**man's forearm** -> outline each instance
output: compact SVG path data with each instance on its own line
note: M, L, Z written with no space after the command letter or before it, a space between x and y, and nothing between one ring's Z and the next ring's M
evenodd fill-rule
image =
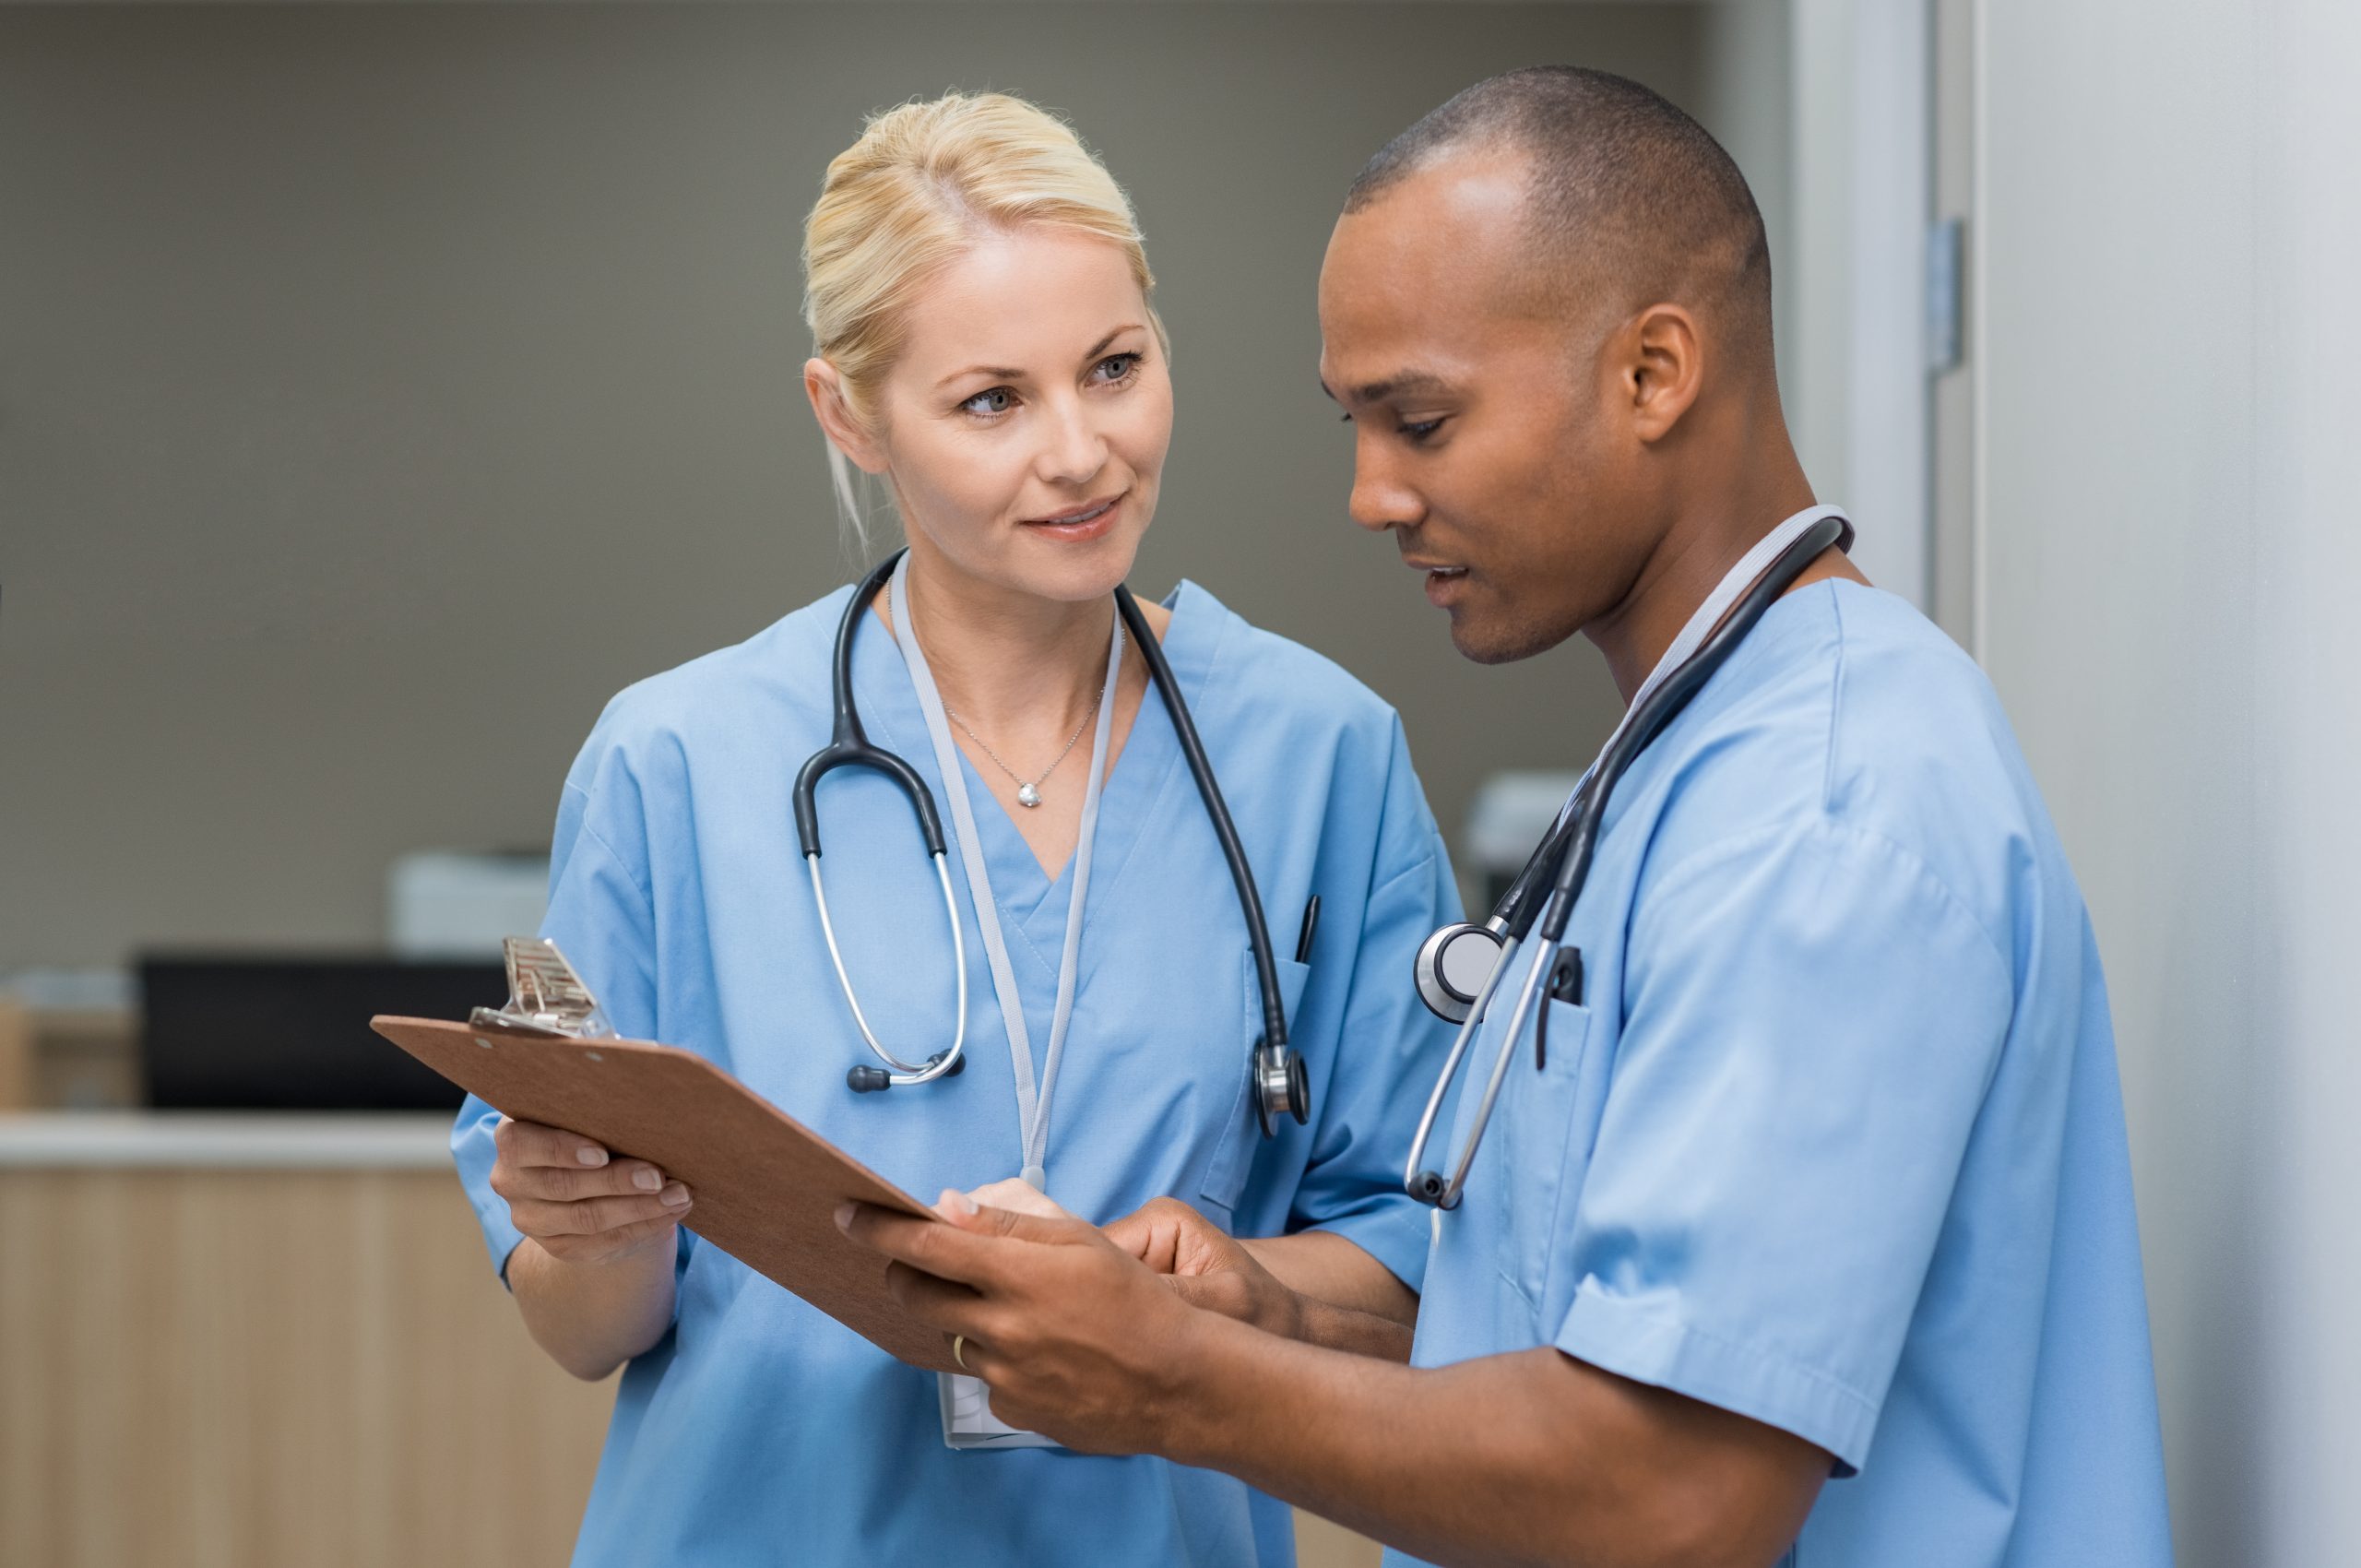
M1688 1420L1679 1397L1611 1378L1547 1348L1422 1371L1283 1339L1207 1314L1180 1359L1186 1389L1158 1450L1183 1463L1218 1469L1398 1548L1442 1564L1581 1564L1581 1568L1761 1567L1784 1550L1802 1517L1783 1506L1771 1516L1732 1519L1733 1492L1714 1463L1687 1464L1686 1443L1662 1442L1664 1419Z
M1472 1448L1452 1443L1434 1429L1437 1415L1453 1427L1451 1391L1432 1388L1450 1372L1419 1372L1382 1360L1280 1338L1208 1316L1185 1360L1188 1396L1161 1451L1181 1463L1219 1469L1384 1542L1444 1563L1563 1562L1518 1496L1519 1447L1501 1437L1509 1414L1471 1434Z
M1302 1298L1294 1336L1308 1344L1351 1354L1406 1364L1413 1348L1413 1326L1389 1318L1308 1298Z
M1240 1243L1280 1282L1311 1301L1407 1325L1415 1324L1418 1297L1390 1270L1358 1244L1335 1232L1314 1229L1279 1237L1246 1239Z
M1289 1236L1247 1240L1240 1243L1295 1299L1286 1324L1264 1324L1308 1343L1358 1355L1402 1362L1409 1360L1418 1297L1375 1257L1356 1243L1328 1231L1311 1230Z

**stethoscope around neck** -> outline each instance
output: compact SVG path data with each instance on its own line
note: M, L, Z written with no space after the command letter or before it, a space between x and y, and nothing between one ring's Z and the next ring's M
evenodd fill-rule
M864 1093L922 1084L962 1072L968 995L964 929L948 867L948 846L933 795L907 760L868 740L853 696L852 653L858 625L901 559L898 552L873 568L856 588L839 622L832 658L832 740L804 762L793 787L792 804L798 837L834 970L860 1036L884 1066L858 1063L846 1074L849 1087ZM825 896L816 794L818 783L830 772L848 766L871 768L891 779L909 800L937 876L953 940L957 989L955 1030L951 1043L916 1063L898 1057L879 1039L865 1015L843 959ZM1262 1004L1263 1028L1250 1053L1252 1099L1264 1136L1275 1135L1279 1116L1308 1123L1310 1089L1302 1056L1289 1042L1274 951L1252 870L1176 678L1129 588L1119 585L1113 592L1118 612L1146 662L1220 846L1248 931Z
M1456 1207L1522 1033L1540 997L1579 1005L1584 991L1583 954L1562 939L1590 872L1601 825L1615 789L1636 758L1681 712L1806 568L1832 545L1849 544L1853 527L1840 513L1815 519L1777 554L1701 644L1639 703L1612 738L1572 802L1544 837L1486 921L1447 924L1428 938L1415 957L1414 971L1418 994L1431 1011L1461 1027L1416 1131L1405 1174L1406 1190L1441 1211ZM1537 922L1540 946L1525 975L1464 1149L1446 1175L1426 1165L1426 1150L1444 1100L1503 978ZM1536 1025L1536 1065L1547 1066L1547 1010Z

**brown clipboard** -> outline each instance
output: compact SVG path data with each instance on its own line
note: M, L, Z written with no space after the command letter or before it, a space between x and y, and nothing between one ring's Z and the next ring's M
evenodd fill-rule
M685 1224L689 1229L905 1361L931 1371L955 1371L944 1335L907 1316L885 1289L886 1259L847 1240L833 1221L836 1207L848 1199L936 1220L924 1206L772 1105L718 1067L692 1052L643 1041L582 1038L452 1022L379 1015L371 1028L442 1075L512 1118L575 1131L620 1155L647 1160L690 1186L695 1199Z

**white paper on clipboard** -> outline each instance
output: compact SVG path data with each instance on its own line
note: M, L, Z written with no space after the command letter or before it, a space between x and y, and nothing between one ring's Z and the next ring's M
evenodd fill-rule
M993 1414L990 1407L988 1387L980 1379L957 1373L937 1372L944 1443L955 1450L1021 1448L1052 1448L1062 1446L1045 1436L1009 1425Z

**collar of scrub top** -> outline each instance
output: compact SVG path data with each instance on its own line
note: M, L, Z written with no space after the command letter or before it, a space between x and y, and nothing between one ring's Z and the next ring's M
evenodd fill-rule
M1524 1026L1547 978L1551 994L1577 995L1582 982L1579 953L1560 947L1559 938L1586 874L1591 849L1607 802L1588 801L1593 781L1604 778L1610 791L1621 767L1679 713L1651 713L1650 702L1674 675L1686 673L1725 622L1747 599L1756 618L1827 545L1823 543L1798 561L1783 559L1828 521L1839 525L1828 541L1849 552L1856 529L1841 506L1822 505L1787 517L1744 554L1697 608L1647 676L1619 721L1486 925L1446 926L1421 947L1418 980L1422 995L1429 995L1429 968L1441 965L1454 942L1474 938L1496 948L1419 1122L1405 1172L1405 1188L1440 1211L1455 1207ZM1448 1180L1421 1167L1433 1126L1465 1052L1537 913L1544 926L1465 1146ZM1680 705L1714 671L1709 669L1685 684ZM1536 1034L1536 1063L1546 1062L1546 1034Z
M1121 616L1114 617L1076 847L1050 1035L1037 1086L1027 1024L989 875L961 755L951 736L946 713L917 631L908 585L908 555L906 551L894 567L890 588L895 638L905 657L937 762L953 820L951 836L958 847L1008 1040L1015 1087L1024 1180L1038 1190L1046 1190L1046 1153L1051 1098L1072 1018L1079 964L1079 947L1124 640Z
M1530 928L1551 872L1559 866L1583 798L1602 760L1609 755L1666 680L1688 663L1749 587L1757 581L1785 552L1821 522L1833 518L1842 526L1837 546L1850 552L1855 529L1840 505L1819 505L1786 518L1741 557L1692 614L1643 683L1591 766L1584 770L1543 837L1483 924L1463 921L1441 927L1423 943L1413 964L1417 987L1428 1008L1453 1024L1482 1018L1489 1000L1489 985L1498 979L1506 956Z
M1645 678L1592 764L1588 766L1553 820L1550 833L1525 867L1528 872L1540 862L1573 816L1584 788L1654 694L1675 671L1687 662L1726 615L1743 592L1767 571L1779 555L1823 519L1836 518L1845 525L1837 547L1849 553L1856 532L1842 505L1819 505L1786 518L1747 552L1695 611ZM1517 894L1513 885L1502 902Z

